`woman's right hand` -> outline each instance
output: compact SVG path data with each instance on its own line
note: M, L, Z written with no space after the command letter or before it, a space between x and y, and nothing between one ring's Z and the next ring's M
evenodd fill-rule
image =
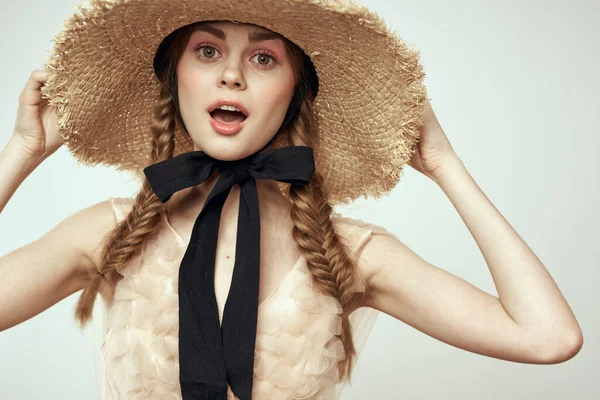
M19 104L12 139L19 143L22 150L30 157L37 160L42 160L54 153L64 142L58 130L56 109L48 104L48 100L42 98L41 88L47 79L47 72L43 70L34 70L31 75L19 97Z

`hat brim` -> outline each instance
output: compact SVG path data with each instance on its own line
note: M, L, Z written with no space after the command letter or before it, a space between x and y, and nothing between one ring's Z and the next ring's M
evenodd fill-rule
M54 46L47 60L48 78L41 91L57 109L59 129L72 155L84 165L104 164L139 175L150 162L152 114L159 91L159 83L154 73L153 61L156 50L166 36L180 27L202 20L228 20L255 24L279 33L301 47L314 64L319 80L319 91L314 104L318 127L315 161L318 170L323 176L333 204L347 203L362 195L377 197L387 194L399 182L402 170L414 152L423 118L426 100L423 69L419 61L419 51L411 48L389 29L377 14L360 5L344 1L311 0L277 1L272 0L254 1L227 0L213 1L181 0L94 0L88 5L81 5L64 23L64 29L54 38ZM193 150L193 143L177 124L175 155Z

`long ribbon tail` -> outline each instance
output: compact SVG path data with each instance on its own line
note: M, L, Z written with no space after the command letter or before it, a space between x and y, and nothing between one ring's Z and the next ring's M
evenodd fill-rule
M227 369L229 382L234 393L242 400L251 400L253 381L253 368L258 312L259 287L260 275L260 219L258 193L255 179L250 179L241 183L235 265L233 273L232 283L224 310L222 334L225 362Z
M227 376L224 360L220 326L214 284L214 269L219 226L222 209L231 187L221 176L210 194L194 225L190 241L179 270L179 349L180 379L183 400L226 400ZM218 346L206 346L202 343L218 343Z

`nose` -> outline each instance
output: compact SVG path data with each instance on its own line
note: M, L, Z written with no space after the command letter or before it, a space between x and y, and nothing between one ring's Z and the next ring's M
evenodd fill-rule
M242 90L246 88L246 83L244 78L242 69L239 62L233 61L226 65L221 74L219 78L219 87L226 87L231 89Z

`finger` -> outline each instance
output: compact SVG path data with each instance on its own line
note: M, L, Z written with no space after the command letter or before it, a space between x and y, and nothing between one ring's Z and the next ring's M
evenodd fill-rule
M20 101L23 105L30 106L39 105L41 98L41 91L39 90L43 85L47 79L47 72L43 70L34 70L31 74L20 96Z

